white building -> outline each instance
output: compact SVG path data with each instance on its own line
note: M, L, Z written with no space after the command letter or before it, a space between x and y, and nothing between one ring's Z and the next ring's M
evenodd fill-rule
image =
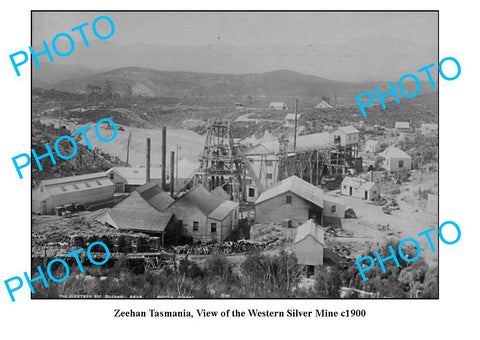
M280 110L288 110L288 105L286 103L282 102L271 102L269 106L269 109Z
M395 173L401 171L407 171L411 170L411 158L408 154L401 150L393 146L388 148L381 154L384 158L383 167L391 173Z

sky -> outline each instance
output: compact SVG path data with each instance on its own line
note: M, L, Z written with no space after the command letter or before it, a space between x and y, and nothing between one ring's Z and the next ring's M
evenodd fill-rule
M100 12L34 12L32 20L33 46L40 44L43 39L49 42L57 33L68 32L72 28L88 21L89 25L85 30L89 41L95 39L91 30L92 20L101 15L108 15L115 24L115 34L107 42L124 47L128 53L138 53L138 57L125 58L126 66L116 60L111 67L128 66L153 67L166 70L180 70L201 72L234 73L267 72L274 69L285 68L300 72L342 80L375 80L391 76L389 69L407 70L411 67L422 67L437 59L438 43L438 13L434 12ZM143 57L138 49L143 49L146 45L171 46L172 50L164 53L178 57L176 62L160 54L146 53ZM85 64L98 69L104 69L108 66L91 56L85 58ZM190 58L185 59L188 54L204 53L200 48L208 48L209 60ZM109 30L105 22L100 22L99 30ZM71 34L75 40L81 40L79 32ZM332 72L332 68L337 68L338 72ZM137 65L131 65L133 59Z

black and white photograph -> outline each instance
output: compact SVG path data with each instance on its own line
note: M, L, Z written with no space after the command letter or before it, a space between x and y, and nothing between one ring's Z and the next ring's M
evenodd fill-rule
M27 69L31 68L31 168L23 168L21 157L13 161L19 175L31 176L31 274L37 278L42 267L44 276L32 283L34 299L439 299L439 234L424 232L439 225L439 78L452 77L439 71L439 45L439 11L68 11L32 10L31 15L31 65L21 65L21 54L15 56L19 78L28 78ZM444 68L456 64L445 59Z

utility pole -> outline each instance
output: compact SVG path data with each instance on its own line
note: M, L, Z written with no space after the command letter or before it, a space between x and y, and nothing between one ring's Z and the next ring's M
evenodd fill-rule
M129 164L129 152L131 137L131 131L130 131L127 142L127 150L126 163Z

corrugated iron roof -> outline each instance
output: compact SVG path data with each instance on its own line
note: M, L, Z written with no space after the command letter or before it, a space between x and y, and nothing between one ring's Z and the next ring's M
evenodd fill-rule
M296 176L292 176L286 179L285 179L273 186L268 189L259 196L255 203L258 204L278 196L287 192L291 192L319 207L323 208L323 203L324 193L322 189L318 188L311 184Z
M229 194L220 186L219 186L210 192L211 195L215 195L220 197L221 199L225 200L229 200L230 198Z
M382 151L381 155L386 158L404 158L411 159L411 157L406 153L400 149L392 146L388 148L383 152Z
M318 225L314 223L312 219L310 219L303 224L297 228L296 238L295 239L295 243L297 243L301 241L310 235L318 242L323 245L324 245L324 232L322 228Z
M326 102L327 101L322 100L322 101L318 103L315 107L316 109L327 108L331 108L333 107Z
M235 202L227 200L220 204L213 212L208 215L208 219L209 218L217 220L222 221L238 206L238 202Z
M162 212L175 201L173 198L169 196L169 194L162 190L159 184L155 181L151 181L135 189L141 196L144 199L150 204L158 211Z
M166 213L158 212L152 213L140 212L129 210L118 209L112 208L107 213L113 223L114 227L121 230L132 230L156 233L164 232L174 213Z
M358 133L360 132L355 128L352 126L341 126L336 129L339 130L347 134Z
M106 172L96 172L98 173L93 173L75 176L71 176L52 179L46 180L42 180L41 183L42 184L46 186L63 184L66 183L77 182L81 181L94 180L99 178L103 178L103 177L108 179L107 176Z
M370 190L374 185L375 187L376 183L362 178L356 177L345 177L343 181L342 180L342 185L347 185L355 188L359 188L367 190Z
M182 195L179 199L183 199L187 200L192 204L198 208L206 216L213 212L224 200L218 195L212 195L200 184L199 184L193 188L189 191Z
M114 167L106 172L114 172L125 180L126 184L133 185L143 185L146 181L146 168L142 167ZM150 168L150 179L161 179L161 168Z

